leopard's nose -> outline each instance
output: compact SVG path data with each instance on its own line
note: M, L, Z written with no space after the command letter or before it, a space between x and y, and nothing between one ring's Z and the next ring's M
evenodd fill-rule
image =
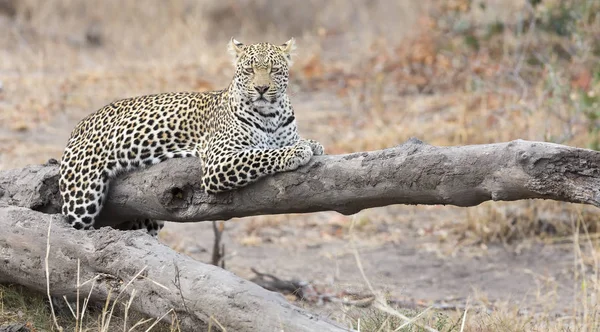
M260 94L262 95L268 91L269 87L270 86L255 86L255 90Z

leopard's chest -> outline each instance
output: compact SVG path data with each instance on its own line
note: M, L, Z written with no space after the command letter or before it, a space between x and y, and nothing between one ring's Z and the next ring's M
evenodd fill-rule
M260 130L253 129L251 135L252 136L251 141L252 141L251 145L257 148L264 149L270 149L277 148L281 147L283 142L275 132L267 132Z
M251 124L246 126L250 132L252 145L258 148L267 149L279 148L288 145L289 137L291 134L290 128L283 126L291 111L285 109L273 111L267 114L276 114L273 116L261 116L254 112L248 114L255 114L255 116L250 117L247 121Z

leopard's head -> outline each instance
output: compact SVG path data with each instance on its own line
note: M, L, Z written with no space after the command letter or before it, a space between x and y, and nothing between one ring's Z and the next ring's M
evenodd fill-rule
M295 48L295 43L293 38L281 45L275 45L268 43L261 43L245 45L232 38L229 44L229 50L234 59L235 71L233 82L236 92L241 94L242 99L252 104L256 107L265 107L276 102L278 98L285 95L288 86L289 68L292 63L292 52Z

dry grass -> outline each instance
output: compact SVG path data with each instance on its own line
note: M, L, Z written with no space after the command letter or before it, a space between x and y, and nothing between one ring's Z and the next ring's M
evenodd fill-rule
M59 157L72 125L86 114L116 98L164 91L205 90L224 87L233 72L224 45L231 35L245 42L264 41L280 42L296 36L300 47L292 78L291 90L303 134L323 141L330 154L385 148L415 136L431 144L446 145L490 143L521 138L599 149L600 21L597 0L546 1L534 7L523 1L484 0L485 9L476 2L463 0L443 1L304 1L302 6L272 0L246 1L159 1L150 6L137 1L108 0L92 4L85 0L6 1L15 11L0 6L0 61L0 170ZM545 330L544 326L585 331L598 322L594 299L598 296L597 272L595 236L581 231L586 224L588 233L599 230L600 215L596 210L555 202L488 203L466 210L464 219L438 226L463 246L515 242L537 237L550 241L566 241L576 248L586 248L573 258L580 271L575 286L582 298L574 300L573 315L556 321L547 312L542 320L509 307L496 309L492 315L474 305L467 316L465 331L506 331ZM10 288L2 288L5 317L19 317L18 311L43 306L18 304L29 299ZM443 331L457 330L462 312L447 316L432 314L423 318L427 325ZM264 227L286 222L287 217L265 217L249 223L248 242L256 245L254 234ZM369 219L370 211L355 231L369 235L379 222L398 222L396 215ZM322 234L332 234L349 225L341 222ZM36 312L24 311L28 317L37 317ZM387 213L381 209L373 215Z
M63 331L88 332L121 331L135 331L172 332L179 331L178 327L166 323L162 323L152 326L156 318L149 318L127 308L127 301L119 301L108 317L111 306L107 308L91 305L87 308L86 315L76 320L66 305L64 305L65 310L57 310L57 322ZM33 331L58 331L52 319L52 313L45 295L29 291L24 287L12 285L0 285L0 327L15 324L24 324Z
M92 331L107 332L121 330L125 332L139 331L170 332L180 332L176 314L170 310L160 317L148 318L130 309L136 295L136 289L128 289L144 270L143 268L125 284L116 295L110 289L105 302L102 307L90 302L97 276L87 281L80 280L79 260L77 272L77 295L76 302L70 302L65 298L53 298L51 294L49 256L51 251L50 240L52 222L49 222L48 229L45 263L44 267L46 276L46 289L47 293L43 295L29 290L24 287L15 285L0 285L0 328L22 324L31 331L63 331L86 332ZM92 285L87 296L80 293L80 289L88 283ZM166 316L170 316L172 323L168 325L163 321Z
M48 230L45 263L46 283L47 294L43 295L30 291L23 287L11 285L7 286L0 285L0 327L24 323L29 330L52 331L63 331L86 332L90 331L107 332L121 330L125 332L139 331L172 332L180 332L176 314L170 310L160 317L148 318L130 309L136 295L136 290L130 288L132 282L137 279L144 269L140 270L130 281L123 285L120 291L116 294L109 290L105 303L100 307L90 301L97 277L83 282L80 278L79 260L77 271L77 295L76 302L71 302L64 298L51 298L49 256L51 251L50 238L52 222L48 226ZM80 293L80 289L88 283L92 285L87 295ZM167 325L163 320L166 316L170 316L172 323Z

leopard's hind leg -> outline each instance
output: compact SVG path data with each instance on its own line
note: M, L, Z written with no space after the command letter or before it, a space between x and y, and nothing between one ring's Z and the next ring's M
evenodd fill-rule
M146 230L149 234L153 236L157 236L159 231L164 227L164 221L160 220L156 220L147 218L137 218L132 220L121 223L115 228L122 230Z

